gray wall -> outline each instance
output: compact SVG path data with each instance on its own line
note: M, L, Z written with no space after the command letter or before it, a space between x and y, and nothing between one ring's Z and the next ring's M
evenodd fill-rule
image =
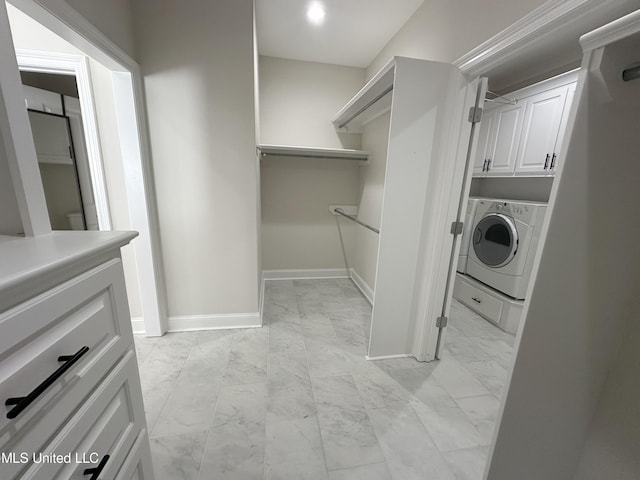
M253 40L253 6L251 0L219 2L196 0L158 3L150 0L140 0L133 3L136 46L144 77L163 255L170 316L252 313L258 312L258 246L257 215L258 168L255 150Z

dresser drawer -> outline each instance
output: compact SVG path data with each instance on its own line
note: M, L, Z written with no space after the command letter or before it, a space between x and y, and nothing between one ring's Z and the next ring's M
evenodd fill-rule
M498 299L484 292L480 289L462 280L457 293L458 298L462 303L468 306L473 310L497 324L501 322L503 303Z
M115 480L152 480L154 479L149 442L146 430L143 430L139 435L127 458L121 468Z
M141 405L140 391L137 387L138 377L135 356L131 349L122 360L68 422L61 431L43 450L22 478L26 480L75 479L86 480L92 473L84 473L86 469L99 469L99 479L113 479L117 475L140 433L144 431L144 413L135 406ZM52 463L38 462L40 458L47 460L52 459L60 459Z
M131 343L131 329L120 259L113 259L0 315L0 330L5 333L0 337L0 401L5 404L0 420L0 447L3 452L17 452L31 455L40 453L43 447L91 393L128 349ZM0 478L12 478L28 465L4 462L0 467ZM31 396L35 398L16 415L16 404L6 405L7 399ZM68 367L63 373L61 367Z

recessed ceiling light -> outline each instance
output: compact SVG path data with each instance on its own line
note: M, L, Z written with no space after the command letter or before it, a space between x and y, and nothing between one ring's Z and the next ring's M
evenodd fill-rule
M317 25L322 24L325 18L325 10L323 5L319 2L312 2L309 6L307 10L307 17L310 23Z

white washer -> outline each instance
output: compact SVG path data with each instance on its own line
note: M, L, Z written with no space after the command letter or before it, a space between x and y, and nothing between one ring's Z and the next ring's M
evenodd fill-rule
M540 203L490 199L479 199L477 203L467 265L467 274L479 281L515 299L524 299L530 277L541 228L547 204Z
M468 253L469 253L471 237L476 209L477 201L480 199L476 197L469 197L467 201L467 207L464 220L464 224L457 267L457 271L461 273L466 273L467 269Z

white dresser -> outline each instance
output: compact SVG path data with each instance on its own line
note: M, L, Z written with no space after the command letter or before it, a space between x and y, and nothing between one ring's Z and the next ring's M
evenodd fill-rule
M119 249L137 235L132 232L56 232L35 238L0 237L0 398L4 407L0 420L0 480L19 479L153 480L153 474L139 378Z

